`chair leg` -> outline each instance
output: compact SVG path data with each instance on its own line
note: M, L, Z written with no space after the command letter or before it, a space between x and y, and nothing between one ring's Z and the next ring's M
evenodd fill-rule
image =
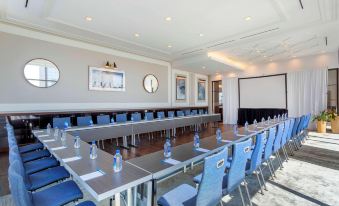
M238 188L240 195L242 203L243 206L245 206L245 204L243 196L241 189L241 187L239 184Z
M282 148L283 153L285 157L285 161L288 162L289 158L288 159L288 155L286 151L285 144Z
M273 174L273 170L272 170L269 162L267 160L266 162L271 175L271 177L274 181L274 177L275 175Z
M116 139L116 143L118 147L119 146L119 142L117 137Z
M294 154L294 153L292 149L291 144L289 141L288 143L287 143L290 154L292 157Z
M282 169L283 168L282 163L282 161L280 157L279 150L275 153L276 159L278 159L278 161L280 165L280 169Z
M263 188L262 190L262 186L259 176L258 172L259 173L258 171L254 171L254 173L255 173L260 187L261 193L263 195L264 195Z
M248 198L250 205L251 206L252 206L252 204L249 192L248 187L247 185L249 184L247 182L245 178L244 181L245 188Z
M275 179L276 177L276 176L273 164L272 160L269 158L269 161L272 167L272 169Z
M221 198L220 201L220 205L223 206L223 202Z
M259 167L259 172L261 176L263 181L264 188L267 192L266 182L265 181L261 167L260 165Z
M104 140L102 140L102 145L103 149L105 149L104 142Z

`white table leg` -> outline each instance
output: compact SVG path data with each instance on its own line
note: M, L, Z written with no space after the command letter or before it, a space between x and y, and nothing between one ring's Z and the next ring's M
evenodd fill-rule
M132 206L132 198L133 200L132 195L132 188L128 188L130 189L127 189L127 206Z
M147 184L147 206L152 206L152 200L153 198L152 191L153 193L152 189L153 191L152 185L152 181L149 181Z
M136 206L137 204L137 187L134 187L133 190L133 206Z
M120 193L116 193L115 196L115 206L121 206L121 204Z

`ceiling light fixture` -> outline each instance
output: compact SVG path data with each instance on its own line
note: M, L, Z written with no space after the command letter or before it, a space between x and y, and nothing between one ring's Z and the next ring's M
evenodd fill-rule
M207 55L209 58L220 63L237 68L237 69L244 70L247 66L246 64L237 60L231 58L222 53L216 52L209 52Z
M206 66L202 66L203 69L206 69Z
M88 16L86 16L85 19L87 21L92 21L94 19L92 17Z
M139 37L140 35L137 33L134 34L135 37Z
M165 20L167 21L171 21L173 19L170 17L166 17Z
M172 45L169 45L166 47L171 48L172 48Z
M202 37L205 35L201 33L200 32L199 36Z
M250 21L252 18L249 16L248 16L244 18L246 21Z

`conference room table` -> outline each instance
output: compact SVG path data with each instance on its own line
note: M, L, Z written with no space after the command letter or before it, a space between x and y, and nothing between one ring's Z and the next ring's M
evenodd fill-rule
M73 135L78 135L83 141L87 142L96 141L115 138L123 137L123 147L128 149L128 142L127 137L131 135L131 145L136 147L135 138L135 134L149 133L153 132L166 130L167 134L169 134L170 130L182 127L194 125L196 131L199 125L211 122L217 122L221 120L221 114L203 114L201 115L192 115L179 117L156 119L151 120L129 121L121 123L117 123L101 125L83 126L77 126L65 129L65 131Z
M74 148L74 137L68 134L63 141L60 136L56 139L53 134L54 132L52 129L49 135L46 130L36 130L32 132L39 140L62 165L70 172L71 176L77 180L97 201L100 201L112 198L114 196L116 206L120 206L120 196L122 192L127 192L127 206L137 205L137 186L143 184L147 184L147 205L151 206L152 188L152 174L126 161L123 161L122 170L119 172L114 172L113 167L113 155L99 149L97 151L97 159L90 159L90 144L80 140L80 148Z
M98 201L114 196L116 201L116 205L120 205L120 193L127 190L127 205L136 204L136 187L141 184L147 184L147 205L154 205L155 201L157 184L160 180L165 179L183 170L185 171L188 166L192 166L198 162L202 162L204 158L221 150L226 146L230 147L236 143L252 137L259 133L264 131L284 121L273 122L263 124L259 123L257 128L250 124L247 131L242 127L238 129L238 134L234 134L232 130L222 133L222 140L217 142L216 135L209 136L201 139L199 148L195 149L193 145L193 141L188 143L177 146L172 148L172 154L170 158L164 158L163 150L139 157L128 160L123 162L123 168L122 173L114 173L112 168L113 156L99 149L98 152L98 158L94 160L89 159L89 147L91 146L82 140L80 149L73 149L74 137L68 133L65 143L60 141L49 141L54 137L47 135L45 130L38 134L34 133L37 137L65 167L84 187ZM103 170L105 175L86 181L81 178L84 175ZM63 161L68 158L73 158L80 155L82 159L69 162ZM58 147L62 147L66 143L67 147L59 150Z

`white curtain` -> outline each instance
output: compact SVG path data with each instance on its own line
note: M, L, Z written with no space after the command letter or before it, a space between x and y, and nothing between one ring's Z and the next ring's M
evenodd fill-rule
M224 124L235 124L237 123L238 113L238 78L231 78L223 77L222 82L223 102L223 112Z
M328 69L317 69L315 70L311 70L299 72L288 73L287 76L288 108L289 116L294 117L309 113L316 114L326 109L327 107L327 77Z

